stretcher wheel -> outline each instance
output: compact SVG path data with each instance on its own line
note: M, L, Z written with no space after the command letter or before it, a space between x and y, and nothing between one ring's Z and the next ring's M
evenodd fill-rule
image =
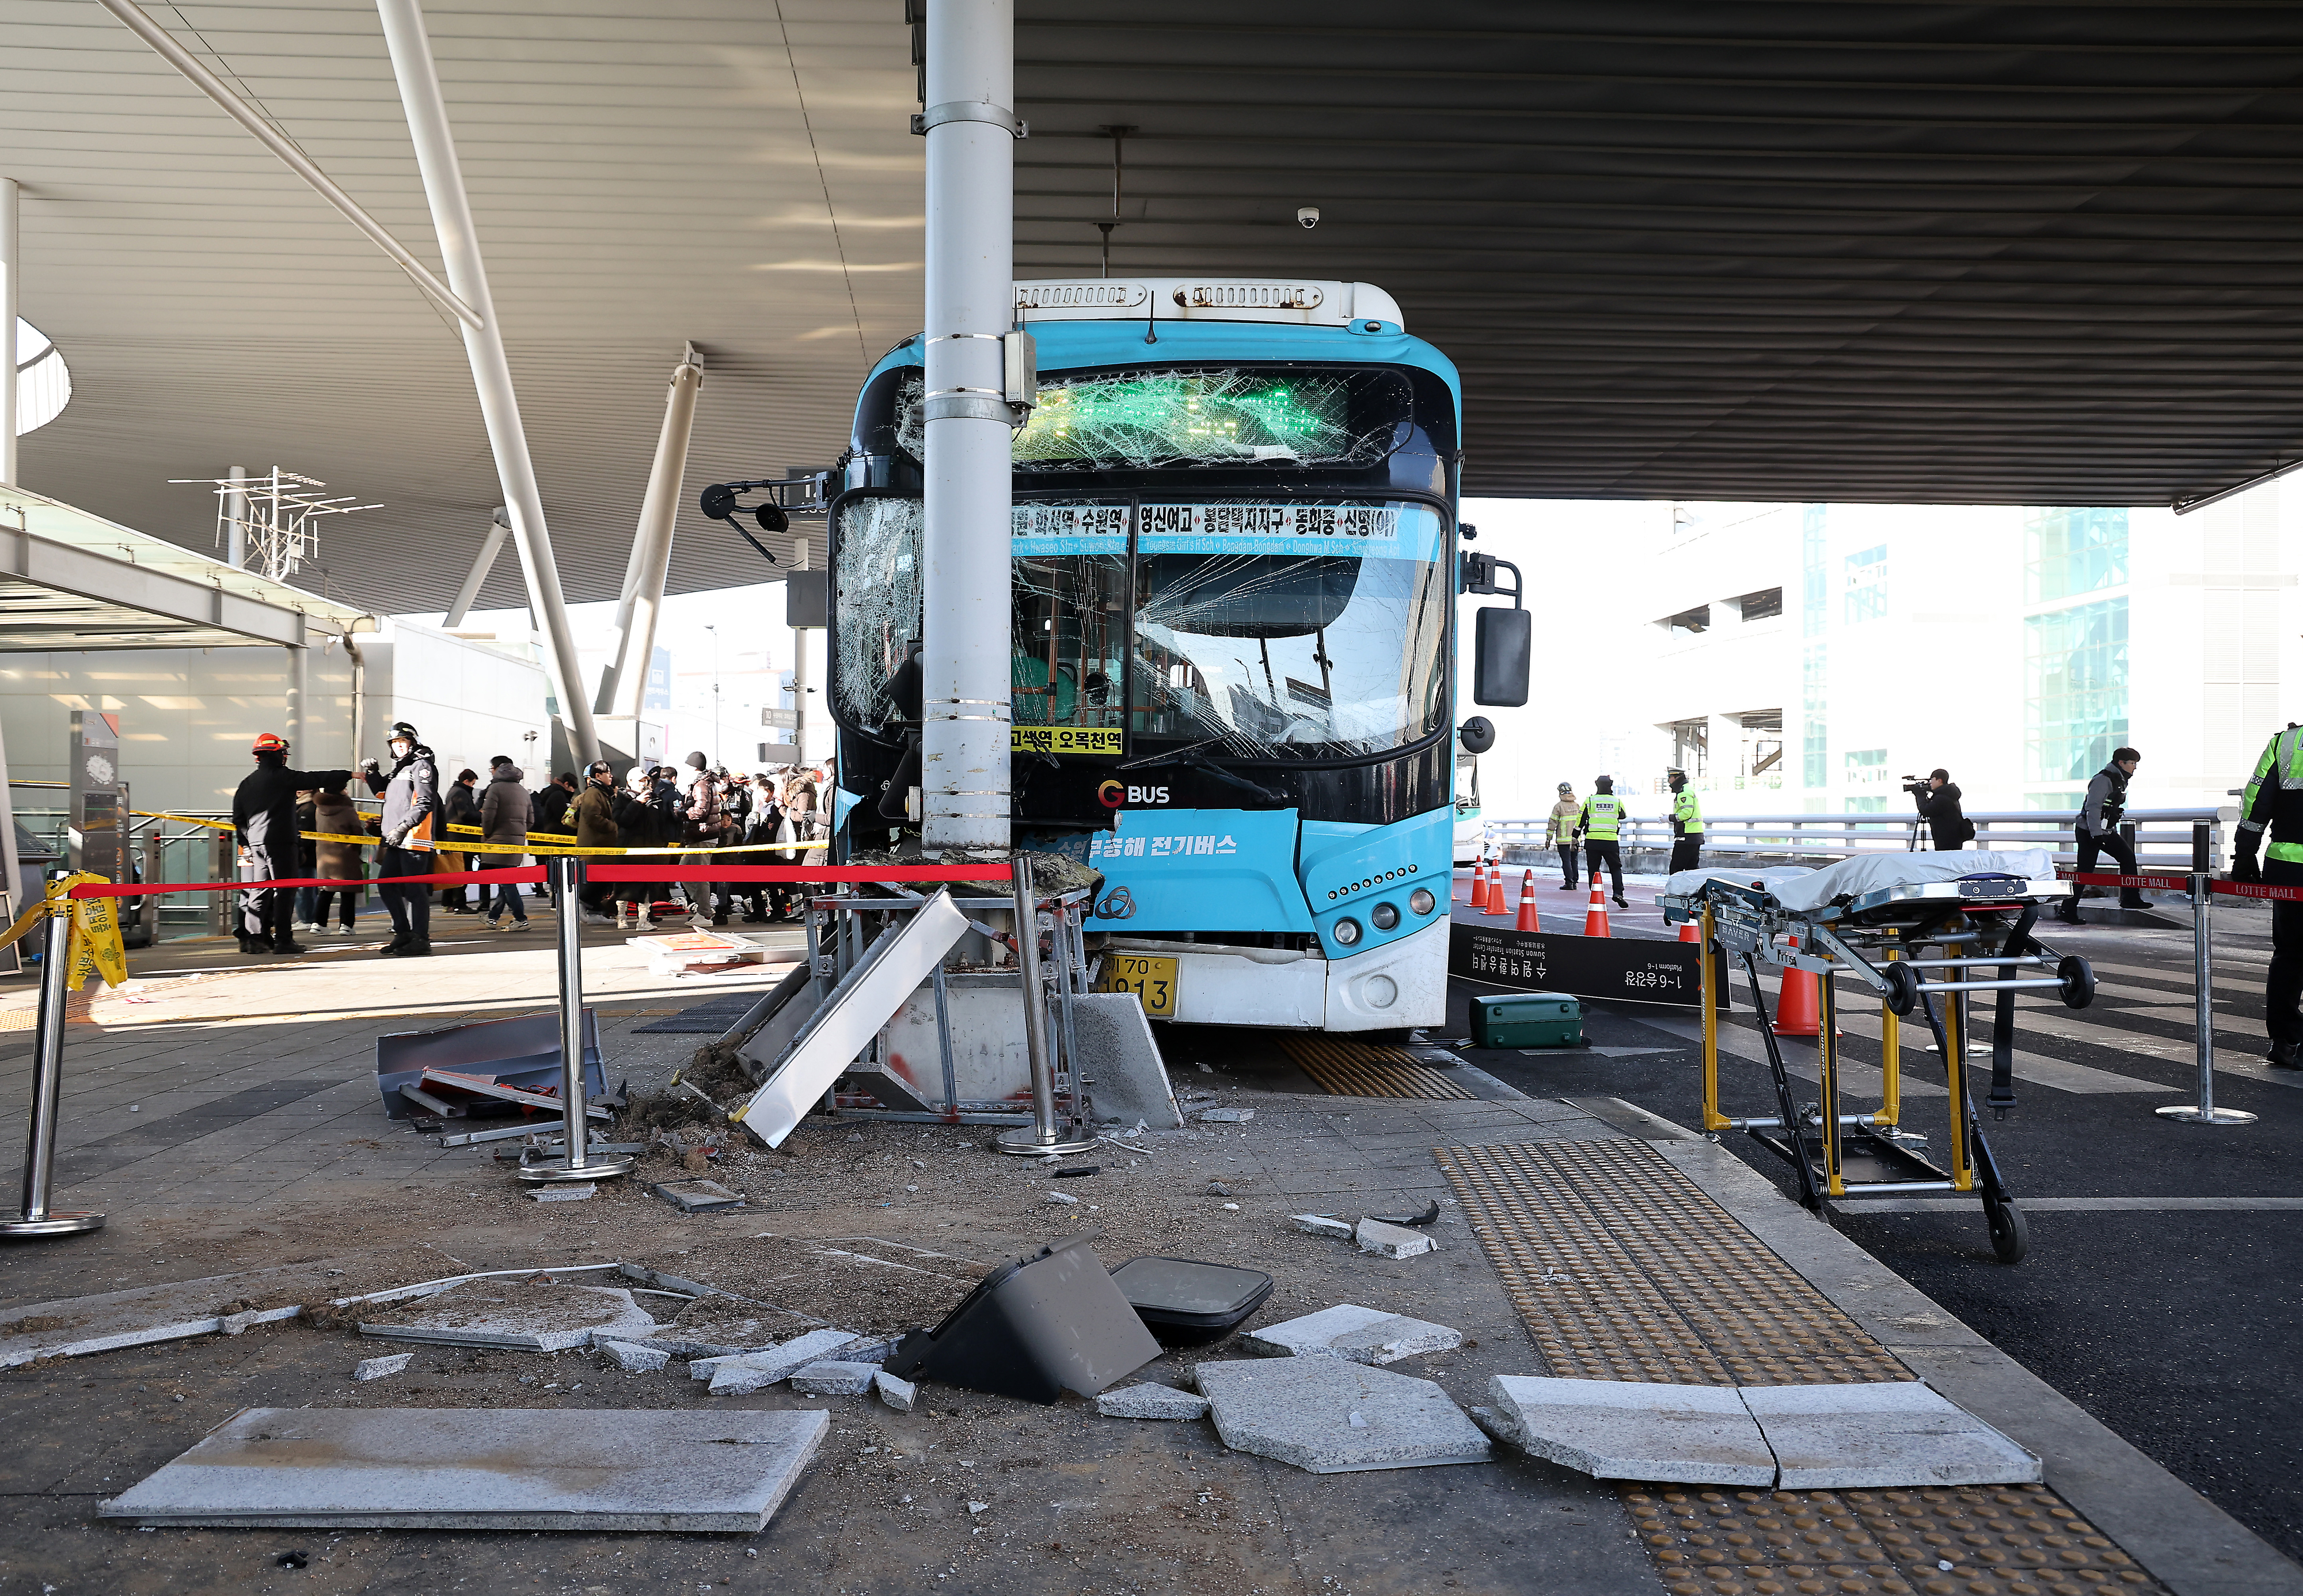
M1984 1206L1992 1246L1998 1261L2011 1265L2020 1262L2029 1254L2028 1221L2012 1200L2001 1200L1986 1194Z
M2067 1007L2075 1009L2089 1006L2096 991L2096 980L2088 960L2083 956L2071 955L2062 958L2057 967L2057 976L2061 984L2060 995Z
M1885 1001L1889 1009L1899 1017L1908 1016L1919 1004L1920 994L1920 981L1917 973L1900 962L1887 962L1880 971L1887 987Z

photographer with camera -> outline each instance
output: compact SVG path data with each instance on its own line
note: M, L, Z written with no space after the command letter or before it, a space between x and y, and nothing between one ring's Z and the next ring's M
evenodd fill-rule
M1938 766L1925 781L1908 776L1902 790L1913 797L1919 817L1928 823L1935 849L1941 851L1962 849L1975 837L1975 826L1962 815L1961 789L1949 779L1947 770Z

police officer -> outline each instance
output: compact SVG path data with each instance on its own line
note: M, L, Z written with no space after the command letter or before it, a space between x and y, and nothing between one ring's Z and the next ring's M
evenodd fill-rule
M1698 868L1704 827L1699 798L1689 786L1685 771L1675 767L1667 770L1667 782L1673 797L1671 814L1674 844L1668 870L1673 874Z
M1546 846L1556 849L1563 874L1563 890L1572 891L1577 884L1577 846L1575 838L1581 810L1580 804L1573 798L1572 783L1563 781L1557 785L1557 798L1548 817Z
M1613 889L1613 900L1618 908L1630 908L1623 891L1619 834L1626 813L1622 803L1612 792L1612 776L1603 775L1595 778L1595 794L1584 801L1579 812L1576 833L1583 841L1588 871L1596 883L1603 861L1609 869Z
M2114 748L2110 763L2091 780L2074 826L2078 855L2077 874L2092 873L2101 854L2108 854L2128 876L2138 873L2135 854L2118 830L2129 781L2140 763L2140 754L2131 747ZM2096 890L2079 888L2057 908L2057 917L2070 924L2079 924L2079 899L2093 895ZM2118 901L2122 909L2140 909L2147 907L2138 888L2122 887Z
M2231 872L2233 880L2303 887L2303 729L2290 727L2271 739L2244 790ZM2266 977L2265 999L2269 1062L2276 1068L2303 1069L2303 902L2273 901L2272 908L2273 953ZM2272 834L2267 849L2264 846L2266 824Z

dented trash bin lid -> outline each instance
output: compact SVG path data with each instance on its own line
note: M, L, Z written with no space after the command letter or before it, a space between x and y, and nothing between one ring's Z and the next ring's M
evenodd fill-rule
M1274 1288L1273 1277L1254 1270L1168 1256L1141 1256L1111 1271L1112 1278L1144 1323L1162 1340L1188 1343L1218 1339L1241 1324L1269 1297Z

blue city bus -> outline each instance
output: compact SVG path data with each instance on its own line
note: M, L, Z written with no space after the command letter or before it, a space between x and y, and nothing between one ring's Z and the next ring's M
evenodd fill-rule
M1092 278L1018 283L1016 320L1037 342L1038 403L1013 440L1012 784L1016 845L1077 859L1103 874L1089 927L1105 988L1135 991L1155 1018L1393 1035L1444 1023L1458 748L1453 720L1462 389L1452 362L1404 329L1396 302L1363 283ZM923 340L915 335L882 358L860 391L850 448L830 479L829 706L838 727L836 815L842 849L900 848L918 832L916 652L921 634Z

